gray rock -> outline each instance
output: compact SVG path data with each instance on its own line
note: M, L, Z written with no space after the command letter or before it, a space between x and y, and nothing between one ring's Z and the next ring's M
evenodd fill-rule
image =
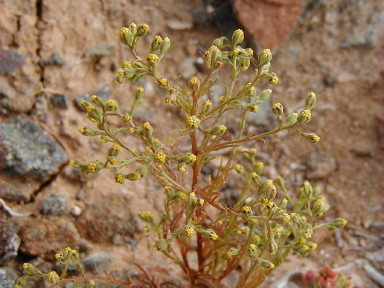
M20 187L17 187L10 183L1 179L0 180L0 198L2 198L6 200L14 201L18 201L29 202L31 197L31 193L30 193L29 189L24 189Z
M17 277L16 272L11 269L6 267L2 267L1 269L0 267L0 288L13 288L15 284Z
M25 63L25 56L19 54L14 50L13 49L7 50L0 49L0 75L6 74L16 69L21 66Z
M167 22L167 25L170 29L175 30L188 30L192 28L193 27L193 23L190 21L180 21L176 19L172 19Z
M107 87L102 87L102 88L98 90L95 93L94 91L94 95L98 96L104 100L107 100L110 96L112 91L111 88Z
M25 117L18 117L10 121L0 124L0 169L25 177L32 177L39 180L44 180L57 173L59 169L67 160L67 155L61 146L57 143L34 122Z
M81 214L76 220L78 227L84 228L78 231L83 235L83 237L93 241L101 243L104 242L112 242L115 234L120 234L125 242L133 238L139 231L137 220L135 215L130 207L132 204L129 196L113 193L101 199L98 199L89 203L86 203L86 206Z
M49 215L56 215L65 214L69 212L68 201L66 196L57 194L53 194L43 199L41 209L42 214Z
M53 215L49 217L41 217L37 222L36 217L18 217L17 220L20 224L20 230L18 234L22 240L22 244L19 249L24 253L29 255L42 257L44 259L51 260L53 255L64 248L68 246L78 250L82 242L76 227L72 221L67 217Z
M115 47L114 43L108 42L104 43L100 43L88 49L84 54L84 58L89 59L95 57L105 56L112 55L115 51Z
M110 269L113 259L112 254L108 252L104 251L100 251L93 254L92 254L85 259L84 260L84 264L85 268L92 272L93 274L97 274L102 273Z
M335 79L330 75L328 75L324 77L323 82L326 87L333 87L335 84Z
M66 95L58 94L53 94L51 98L51 104L59 108L66 109L67 109L69 105L69 101L67 96Z
M258 112L254 113L252 112L248 113L248 120L250 124L257 126L267 126L271 124L273 119L273 116L271 104L269 100L267 100L262 103L258 105L259 109Z
M0 264L6 263L16 257L21 243L21 239L18 235L19 230L19 226L14 220L10 220L3 223L3 228L0 228Z
M307 178L310 179L323 179L330 175L332 173L337 169L337 163L335 159L331 155L327 155L316 153L311 153L305 160L307 168Z
M112 90L111 92L111 88L107 87L103 87L95 92L93 94L100 97L102 100L106 101L110 97ZM84 100L89 101L91 100L89 98L91 95L87 93L85 94L79 95L75 100L75 105L78 109L83 110L82 105L81 107L80 101Z
M202 28L210 28L208 27L212 25L212 18L205 7L198 7L194 9L193 8L192 14L193 22Z
M211 88L209 94L211 97L214 104L214 105L218 105L220 104L218 100L219 97L224 96L225 92L224 86L219 84L214 84Z
M213 21L218 28L221 34L221 35L225 36L230 39L233 33L239 26L234 11L230 2L222 2L224 3L220 4L214 12L213 17Z
M26 89L22 89L21 88L19 92L10 85L9 85L8 81L0 80L0 88L1 106L7 110L23 113L28 112L32 109L35 103L36 99L35 100L36 91Z
M87 101L91 100L89 98L90 96L87 92L86 94L82 94L75 98L77 99L74 100L75 106L75 107L79 109L79 110L83 110L82 106L81 106L80 102L84 100Z
M188 57L180 63L179 68L179 72L183 79L187 80L191 77L195 75L197 72L197 70L195 64L196 58L191 56L192 57Z
M46 95L47 94L42 94L37 97L36 98L36 102L34 106L34 112L33 110L34 115L38 116L38 119L44 123L47 123L50 115L48 112L49 111L48 106L48 101Z
M51 57L47 59L42 59L39 61L39 65L42 66L64 66L65 64L65 62L61 56L58 52L53 52L55 53L52 53Z

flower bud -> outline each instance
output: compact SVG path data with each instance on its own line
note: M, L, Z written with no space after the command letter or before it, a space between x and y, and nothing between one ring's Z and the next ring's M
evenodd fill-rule
M86 127L81 128L78 130L80 134L84 135L85 136L94 136L99 135L99 132L96 131L91 128L86 126Z
M136 88L136 89L134 93L134 98L135 96L134 101L135 105L138 105L142 103L143 101L144 88L143 87L140 87Z
M258 261L259 264L264 268L269 269L273 269L275 266L271 261L259 258Z
M154 250L159 251L164 251L168 249L169 244L168 240L164 239L160 239L156 241L154 245Z
M278 243L273 239L272 238L270 242L269 240L268 247L268 249L271 255L273 255L277 252L279 247L278 248Z
M284 224L288 223L291 218L289 214L285 212L282 208L276 207L273 212L273 215L272 220L279 224Z
M248 87L244 93L244 96L250 98L251 98L255 95L256 91L255 87L251 86L250 88L248 85Z
M297 113L292 113L288 115L284 124L286 125L284 126L289 126L293 125L297 123L297 119L298 115Z
M91 173L95 174L96 173L102 169L104 165L102 162L98 161L92 161L86 165L86 169L85 172L86 174Z
M23 271L25 274L32 275L39 275L44 274L33 265L29 263L24 263L23 266Z
M170 40L167 36L166 38L164 38L160 46L159 53L160 51L160 55L164 54L165 53L169 50L170 46L171 42L170 44Z
M136 36L137 30L137 26L136 24L132 22L128 27L128 28L134 36Z
M308 181L304 181L303 186L304 191L303 189L303 191L306 196L308 199L312 197L313 193L313 188L310 182Z
M258 112L259 109L257 104L255 103L252 103L248 104L248 109L250 112L254 112L254 113Z
M123 61L122 64L122 68L131 68L132 66L131 62L129 61Z
M235 170L235 171L241 175L245 175L245 170L243 166L239 164L237 164L237 166L236 164L234 168Z
M137 27L137 31L136 36L141 37L146 35L149 29L149 26L146 24L142 24Z
M252 181L253 181L259 185L261 185L261 178L256 172L253 172L252 171L251 176Z
M229 257L230 258L239 254L240 250L241 249L237 248L232 247L232 249L231 247L227 253L227 257Z
M210 111L212 107L212 101L208 99L204 102L202 109L202 113L206 113Z
M120 31L120 41L124 44L130 47L133 45L134 36L130 30L126 27L123 27Z
M302 139L307 141L311 143L316 143L320 141L320 137L314 133L302 133L300 134Z
M113 145L109 150L108 153L109 158L110 157L114 157L118 156L118 155L120 151L121 146L118 144Z
M252 216L253 213L251 207L246 205L242 207L242 211L245 215L250 216Z
M329 206L328 206L323 198L319 198L321 199L316 200L313 206L312 211L311 211L314 216L322 216L329 208Z
M277 85L279 80L278 75L277 77L276 73L272 73L270 74L270 78L269 82L273 85Z
M214 230L210 229L197 229L197 232L201 234L205 237L209 239L214 241L215 240L219 237L218 236L215 232Z
M147 57L148 66L153 69L156 68L159 61L159 59L158 55L154 54L149 54Z
M263 170L264 166L263 162L259 162L261 161L257 162L253 165L253 170L256 174L260 175Z
M84 288L93 288L96 284L96 282L92 280L90 280L90 282L89 280Z
M216 63L221 57L221 51L214 45L212 45L208 50L204 52L204 59L207 66L207 68L211 69L212 68L216 68Z
M224 40L227 38L223 37L219 37L221 38L218 38L213 41L213 45L214 45L220 49L224 46Z
M188 128L197 129L200 123L200 119L193 115L193 116L188 117L186 123Z
M186 237L190 238L194 236L196 232L193 226L189 225L188 224L185 228L185 229L184 233Z
M166 88L168 85L168 80L164 78L160 78L159 80L158 78L158 84L161 86L159 87Z
M315 250L317 247L318 246L317 243L311 241L307 241L306 244L310 250Z
M149 138L152 138L153 130L153 128L149 122L145 122L143 125L143 135Z
M257 247L256 245L252 243L252 245L251 243L248 247L248 251L250 255L251 256L255 256L257 251Z
M309 110L315 105L316 101L316 94L314 92L310 92L307 97L306 100L306 109Z
M217 126L213 128L207 130L207 132L213 135L219 136L225 133L227 129L228 128L224 125L220 125L218 126Z
M201 82L198 78L199 77L194 76L190 78L188 82L188 87L192 89L193 91L197 91L199 89Z
M197 205L198 198L197 198L195 193L193 192L192 191L189 195L188 202L191 207L196 207Z
M117 101L113 100L108 100L105 106L106 111L114 113L116 112L118 108L118 104Z
M47 282L52 284L56 284L60 283L61 280L59 276L55 271L52 271L48 273L46 277Z
M298 123L302 124L310 122L311 118L311 112L308 110L302 110L299 114L297 118Z
M96 107L94 106L89 102L85 100L80 100L80 102L79 102L81 106L81 107L84 111L89 112L96 109Z
M266 65L267 64L271 61L272 57L272 54L270 49L264 49L259 56L259 62L260 66Z
M300 255L304 257L308 256L309 252L309 247L306 245L302 245L296 252L300 254Z
M240 62L240 66L242 70L242 71L246 71L249 68L250 64L250 59L247 57L243 58L241 58L239 62Z
M281 117L283 114L284 109L282 104L280 103L275 103L272 105L272 109L273 113L279 117Z
M131 114L130 116L127 112L126 114L124 114L123 118L123 122L129 122L131 119Z
M261 191L260 191L262 195L266 195L267 198L272 200L273 199L276 197L276 188L274 184L272 179L266 179L262 185L261 187Z
M182 158L183 162L184 162L189 165L193 164L197 159L197 156L194 154L190 153L186 155Z
M260 99L263 100L265 100L269 98L272 92L272 90L270 89L266 89L262 91L261 91L260 95Z
M333 231L337 229L343 228L347 223L346 219L338 218L336 219L332 222L328 224L328 229L331 231Z
M138 217L145 222L152 223L153 223L153 217L152 212L148 211L146 212L140 212L138 213Z
M89 97L91 101L100 106L103 106L103 102L101 98L95 95L93 95Z
M164 152L163 151L159 151L155 154L154 159L157 163L158 162L162 163L165 162L166 158L166 156Z
M114 174L114 178L116 183L123 184L125 182L125 178L123 174L119 173L115 173L117 174Z
M182 162L181 161L178 165L178 171L182 173L185 173L187 171L187 167L186 163Z
M155 36L151 44L151 50L150 48L151 53L155 53L158 52L159 49L163 41L162 37L158 35L156 36Z
M234 31L232 37L232 44L235 46L243 42L244 40L244 32L240 29L238 29Z
M138 171L133 172L135 173L129 173L124 177L128 180L131 181L135 181L141 179L142 177L141 173Z

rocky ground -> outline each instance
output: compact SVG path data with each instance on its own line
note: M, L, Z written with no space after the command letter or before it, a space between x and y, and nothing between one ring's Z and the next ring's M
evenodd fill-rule
M181 84L191 76L202 73L200 52L208 48L213 40L221 35L229 35L240 26L248 33L249 45L255 48L274 48L273 69L280 77L279 85L274 87L272 101L282 103L289 112L299 110L308 92L314 90L318 96L318 102L308 129L320 135L322 141L314 145L302 142L295 133L279 135L257 146L260 158L265 162L267 177L285 176L291 186L299 186L306 179L321 186L332 208L326 217L344 217L350 224L339 233L323 231L317 234L318 251L306 259L293 257L270 277L264 287L277 287L277 279L285 273L330 265L353 277L355 284L370 287L384 287L383 181L384 117L383 100L384 56L383 28L384 10L382 1L344 0L253 0L213 1L208 7L199 1L149 0L84 1L62 0L18 1L0 0L0 185L0 287L12 287L14 278L21 273L21 263L28 261L47 271L54 266L53 254L67 245L78 248L91 272L95 262L101 270L110 270L117 277L129 273L136 262L161 275L170 276L174 272L164 265L165 260L150 250L152 238L142 233L136 212L160 209L159 188L148 179L123 186L116 184L110 174L104 172L96 176L83 176L68 166L69 160L76 159L84 161L103 159L106 151L95 139L80 137L77 131L87 121L79 108L79 100L93 93L105 99L118 99L123 110L129 107L133 97L128 84L117 86L112 85L116 70L129 53L118 41L118 30L131 22L147 23L151 26L146 45L156 35L169 36L173 45L160 69L163 74ZM161 114L165 98L150 81L142 81L146 91L146 105L138 112L140 117L165 128L179 116L171 110ZM269 104L250 121L251 126L267 129L274 126ZM212 93L220 95L224 89L216 84ZM41 282L35 287L46 287Z

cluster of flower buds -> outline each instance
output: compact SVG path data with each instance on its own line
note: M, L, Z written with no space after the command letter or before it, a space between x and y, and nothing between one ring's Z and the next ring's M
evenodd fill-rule
M151 44L151 46L150 53L153 54L159 55L159 57L160 57L166 53L169 50L170 46L170 39L167 37L163 39L161 36L157 35L158 36L155 36Z
M144 76L150 74L149 69L154 67L146 64L141 61L135 61L132 63L128 61L124 61L121 68L117 70L117 75L114 82L116 84L121 84L125 82L126 81L135 82Z
M211 70L216 71L221 68L224 64L221 60L222 56L222 54L220 50L217 46L213 45L208 49L208 50L203 53L203 57L206 65L208 69L213 69Z
M83 174L95 174L100 171L104 167L104 163L101 162L96 160L88 163L82 163L76 160L70 162L70 166L80 170Z
M146 24L142 24L137 26L135 23L131 23L128 27L123 27L120 31L120 42L124 44L131 48L135 46L136 45L139 38L145 36L149 30L149 26Z

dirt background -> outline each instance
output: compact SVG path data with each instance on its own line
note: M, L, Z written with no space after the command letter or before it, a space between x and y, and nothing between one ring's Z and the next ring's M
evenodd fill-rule
M277 287L276 281L283 273L330 265L353 277L355 285L378 288L384 272L383 227L383 168L384 130L383 95L384 87L383 2L379 1L337 0L287 1L255 0L252 5L261 5L265 14L253 22L234 23L230 21L256 12L246 6L246 1L233 1L235 16L218 11L223 1L215 1L208 7L199 1L122 1L24 0L0 0L0 35L2 76L0 74L1 124L23 115L34 121L63 148L68 156L52 172L41 179L10 173L3 164L0 179L0 195L7 205L0 209L0 226L2 246L2 265L19 274L22 261L31 261L44 270L52 268L54 251L69 245L79 248L84 258L101 250L109 254L101 256L103 265L119 276L136 262L165 277L178 275L168 262L150 249L152 236L142 234L136 212L141 211L159 211L161 207L161 188L147 179L122 186L115 183L108 172L86 177L77 174L67 164L72 159L87 161L104 158L106 148L95 139L79 136L78 129L86 124L85 116L75 105L79 96L97 91L106 97L118 100L122 110L130 108L133 90L130 84L112 86L116 70L129 53L117 38L120 28L132 22L150 24L151 30L146 38L145 51L155 35L168 36L172 41L171 49L160 66L160 72L181 85L191 75L202 73L198 64L200 53L209 47L214 39L239 27L248 31L249 44L255 49L275 47L272 68L279 76L280 82L273 90L272 102L281 102L289 113L300 109L308 92L314 90L318 97L312 121L304 130L319 134L322 140L315 145L304 143L292 132L270 138L265 144L256 144L266 168L265 177L284 176L292 187L299 186L306 178L321 187L332 207L326 218L342 217L348 220L349 227L335 234L320 230L315 237L320 247L308 258L290 257L288 262L274 272L264 287ZM139 112L140 117L163 128L180 120L172 110L164 109L164 94L149 81L144 80L146 104ZM42 202L53 194L64 195L64 208L57 213L42 213ZM285 23L267 15L287 5L297 6L297 12L288 13ZM254 127L271 128L274 124L271 113L267 112L251 123ZM264 33L260 38L252 34L253 24ZM33 213L29 216L11 216L7 208L18 213ZM21 55L24 60L8 56L11 50ZM215 87L215 94L224 93L221 87ZM224 13L222 17L213 17L214 13ZM58 104L53 99L61 99L64 104Z

